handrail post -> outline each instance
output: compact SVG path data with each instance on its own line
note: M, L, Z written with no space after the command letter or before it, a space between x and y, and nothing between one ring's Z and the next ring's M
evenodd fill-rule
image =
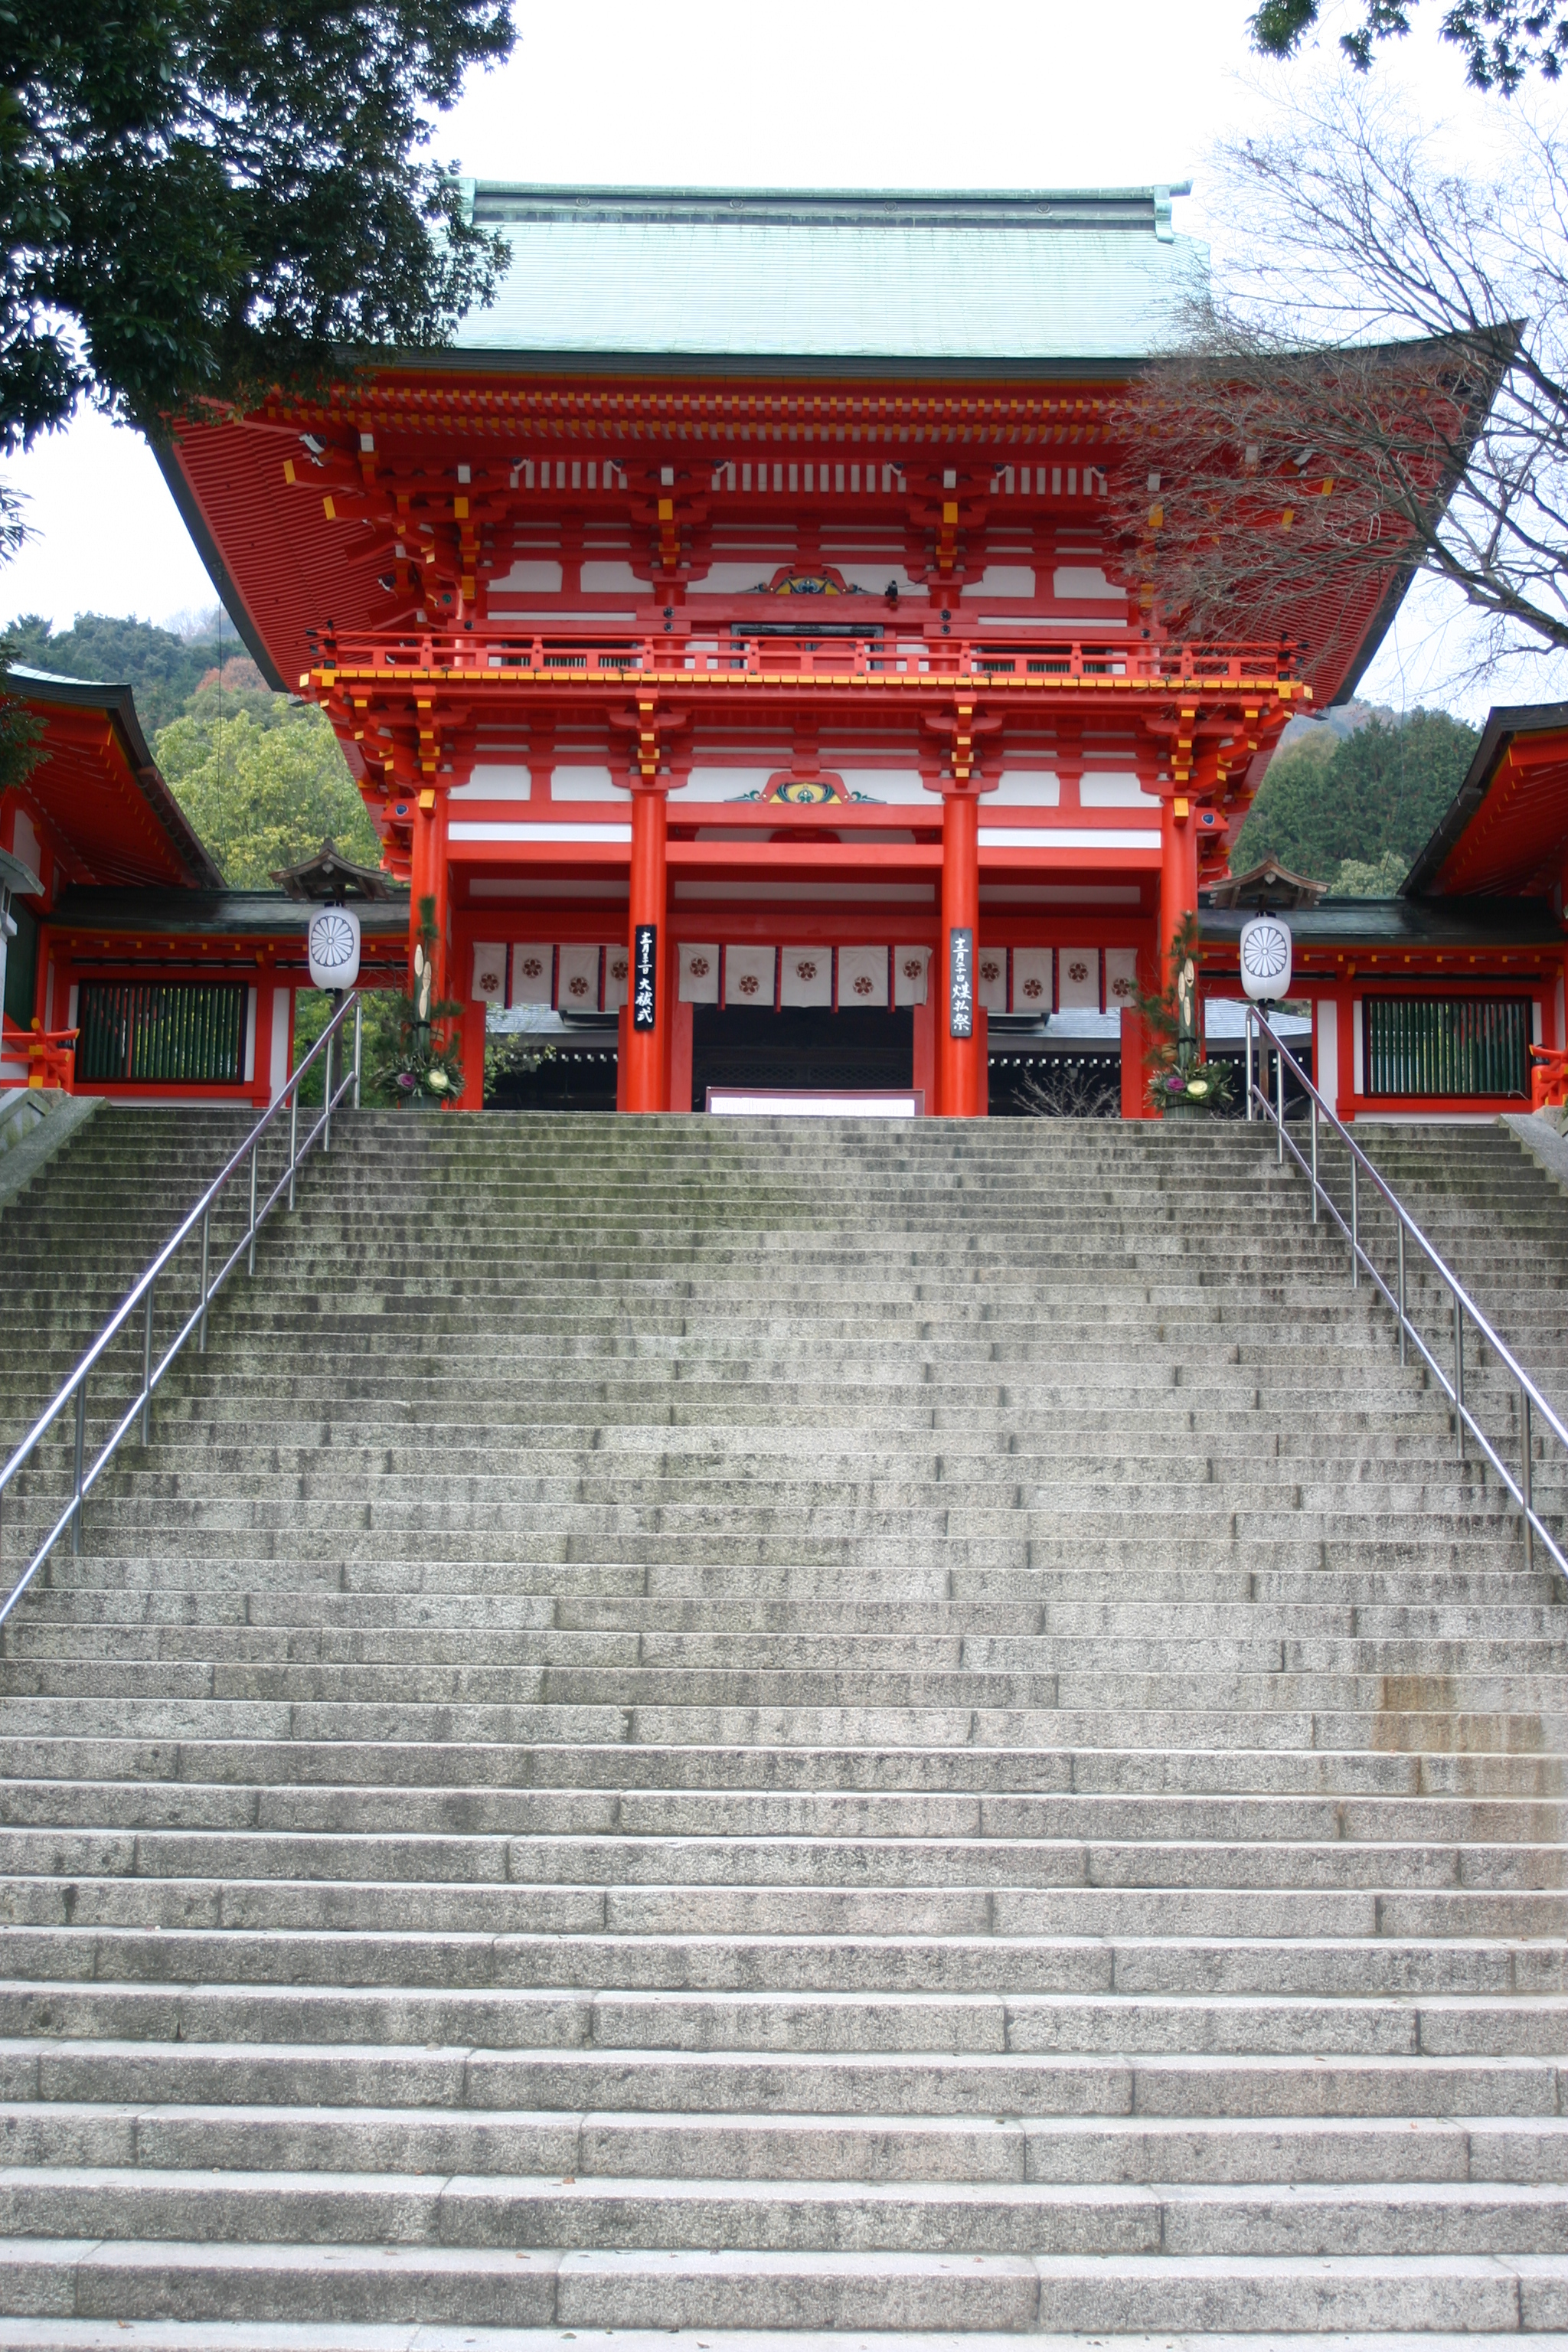
M324 1063L323 1118L321 1128L323 1154L330 1152L333 1084L332 1074L333 1048L336 1042L335 1034L330 1028L327 1034Z
M1463 1331L1463 1316L1458 1287L1452 1289L1455 1381L1456 1429L1458 1456L1462 1463L1466 1458L1465 1428Z
M155 1282L150 1282L147 1290L144 1317L142 1387L142 1444L144 1449L150 1444L150 1410L151 1406Z
M1528 1388L1521 1382L1520 1391L1521 1412L1521 1486L1526 1570L1533 1570L1532 1476L1532 1435L1531 1402Z
M289 1165L261 1202L260 1146L270 1126L281 1128L282 1098L270 1102L58 1390L34 1428L0 1468L0 1517L3 1520L5 1486L41 1447L55 1437L68 1412L74 1422L69 1499L0 1604L0 1626L8 1619L68 1528L74 1555L83 1550L86 1496L140 1424L142 1447L151 1444L151 1403L156 1381L192 1336L206 1349L212 1297L244 1255L255 1277L260 1223L287 1192L293 1207L300 1159L300 1071L286 1086L290 1115ZM111 1344L135 1331L138 1311L142 1317L140 1373L134 1387L116 1374L116 1385L130 1387L129 1399L105 1406L110 1429L89 1469L87 1461L87 1404L89 1381ZM156 1360L158 1332L157 1285L199 1225L202 1234L199 1299L188 1314L182 1309L161 1363ZM349 1009L340 1003L327 1032L304 1057L311 1067L319 1057L326 1066L328 1089L325 1115L329 1121L332 1107L332 1061L342 1072L338 1087L341 1100L363 1074L363 1006L355 992L355 1069L348 1070L344 1055L331 1052ZM248 1218L214 1280L212 1211L248 1160ZM319 1124L306 1137L306 1152L320 1132Z
M353 1108L357 1112L361 1108L361 1094L363 1055L363 995L356 992L354 1017Z
M1283 1166L1285 1149L1285 1058L1282 1047L1277 1040L1276 1050L1276 1087L1279 1165Z
M1398 1265L1398 1307L1400 1362L1403 1367L1407 1362L1407 1329L1405 1255L1405 1231L1403 1217L1397 1219Z
M72 1555L79 1557L82 1547L83 1477L85 1434L85 1407L87 1382L85 1373L77 1387L74 1436L74 1507L72 1517Z
M1247 1008L1245 1022L1246 1056L1245 1112L1246 1121L1252 1122L1255 1117L1253 1096L1254 1072L1254 1013L1250 1002Z
M1359 1288L1360 1268L1358 1165L1352 1147L1350 1157L1352 1273L1352 1288Z
M1315 1225L1320 1222L1320 1174L1319 1170L1320 1142L1317 1097L1314 1092L1310 1100L1311 1171L1311 1222Z

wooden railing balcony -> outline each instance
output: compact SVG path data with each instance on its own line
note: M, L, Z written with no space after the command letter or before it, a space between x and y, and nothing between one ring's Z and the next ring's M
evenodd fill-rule
M791 686L800 681L858 682L889 688L974 686L1045 689L1198 688L1281 690L1292 698L1310 698L1299 676L1296 647L1271 644L1219 644L1079 637L1056 630L934 636L889 623L879 635L830 634L804 623L788 635L723 625L658 635L561 626L543 632L511 632L487 625L458 631L402 631L322 637L316 665L300 683L322 692L351 677L382 684L417 679L556 686L657 678L661 684Z

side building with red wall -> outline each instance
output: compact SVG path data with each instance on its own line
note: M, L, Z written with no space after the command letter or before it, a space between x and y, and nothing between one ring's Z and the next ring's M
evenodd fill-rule
M303 910L280 891L230 891L161 774L144 740L129 686L77 681L16 667L8 677L39 728L38 758L28 777L0 798L0 846L32 872L42 887L14 901L16 933L7 947L0 1087L25 1085L36 1072L24 1039L31 1033L75 1033L74 1088L124 1100L268 1103L291 1070L296 991L309 984ZM366 982L402 986L407 916L403 896L363 913Z

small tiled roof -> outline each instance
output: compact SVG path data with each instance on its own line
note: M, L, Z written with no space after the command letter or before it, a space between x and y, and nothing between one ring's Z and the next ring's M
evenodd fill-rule
M473 219L508 237L512 260L493 307L470 313L458 332L457 349L474 353L1005 363L1098 362L1142 358L1173 341L1180 305L1207 282L1207 247L1172 232L1170 198L1185 188L942 194L567 188L475 182L468 188Z
M1236 877L1228 877L1200 895L1201 903L1218 908L1284 910L1317 906L1328 886L1296 874L1271 857Z
M333 839L324 839L316 854L290 867L271 872L271 879L288 898L299 902L314 902L333 898L379 902L391 898L395 891L385 872L360 866L339 850Z

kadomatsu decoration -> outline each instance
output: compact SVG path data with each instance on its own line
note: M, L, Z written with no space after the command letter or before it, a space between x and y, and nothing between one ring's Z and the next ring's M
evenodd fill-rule
M1232 1098L1233 1082L1228 1066L1205 1059L1201 1033L1196 967L1198 923L1190 910L1177 928L1170 947L1170 978L1166 989L1155 995L1138 994L1137 1005L1150 1034L1148 1100L1160 1116L1186 1116L1224 1108Z
M426 1108L458 1100L465 1090L459 1024L466 1009L458 1000L433 1001L434 951L438 940L433 895L419 899L419 927L413 956L413 988L398 1001L399 1053L391 1066L379 1076L399 1102Z

